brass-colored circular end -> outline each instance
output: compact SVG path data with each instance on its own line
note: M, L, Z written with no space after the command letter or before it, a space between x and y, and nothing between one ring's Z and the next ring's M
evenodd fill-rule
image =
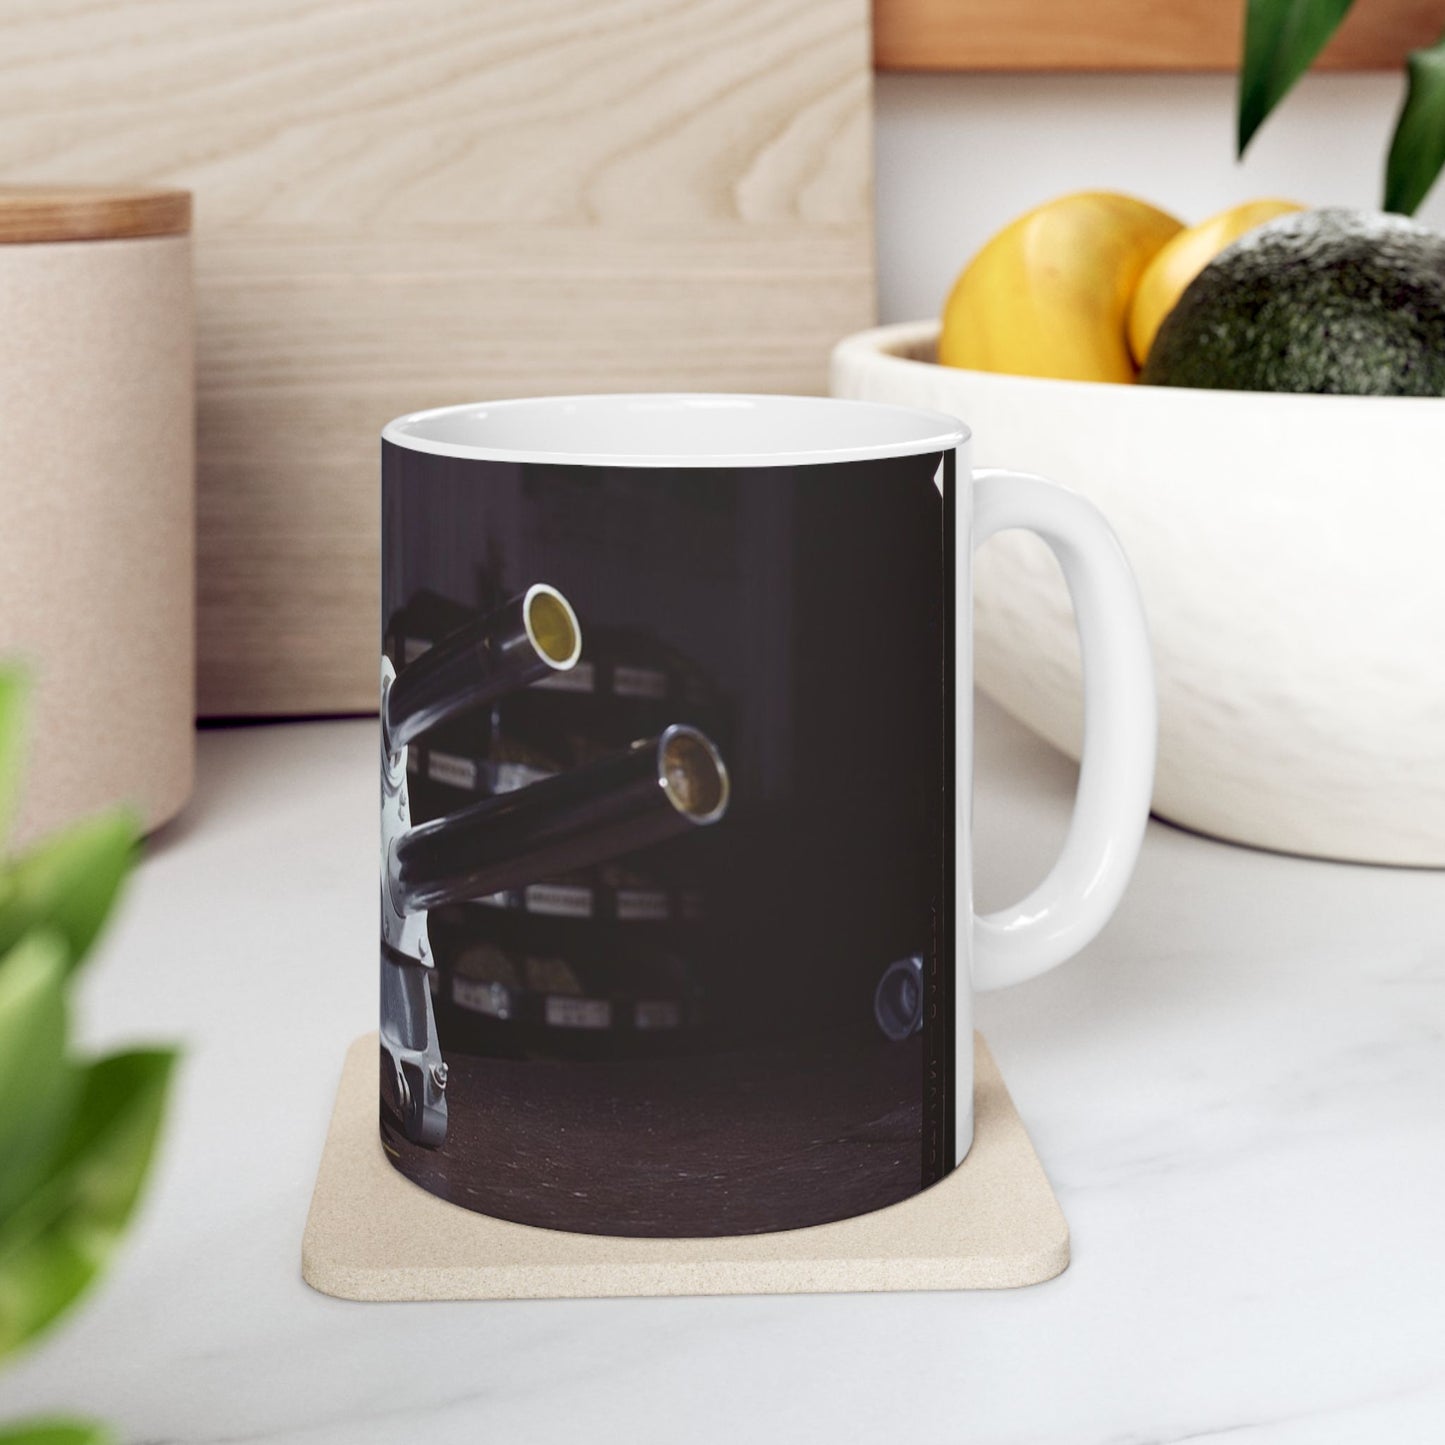
M524 618L528 634L540 656L555 670L568 670L576 664L581 652L581 630L575 613L561 593L543 583L529 587L524 600Z
M665 732L660 740L658 756L659 779L670 801L677 810L695 824L703 825L715 822L722 817L728 806L730 787L727 769L715 745L701 731L682 725L674 725Z

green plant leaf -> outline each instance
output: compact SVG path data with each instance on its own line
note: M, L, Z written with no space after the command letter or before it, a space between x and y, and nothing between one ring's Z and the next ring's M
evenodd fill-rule
M0 1427L0 1445L112 1445L114 1438L109 1429L95 1422L51 1417L19 1422L6 1427Z
M34 933L0 959L0 1225L46 1176L65 1136L78 1085L77 1069L66 1055L67 1015L65 986L67 962L65 943L53 934Z
M83 1067L79 1092L69 1128L47 1177L0 1226L0 1357L8 1353L52 1323L94 1279L107 1262L135 1206L155 1146L175 1057L173 1052L152 1050L114 1054Z
M1445 165L1445 34L1431 47L1412 51L1408 58L1408 80L1406 96L1396 124L1388 158L1383 209L1413 216Z
M18 796L24 748L24 726L28 685L24 672L19 668L8 666L0 669L0 843L7 835L14 805Z
M0 878L0 954L38 926L55 930L65 941L68 965L72 968L82 960L99 933L131 865L139 832L134 815L123 809L104 813L47 838L16 860Z
M1309 67L1342 21L1354 0L1247 0L1238 96L1238 155L1242 157L1252 138L1269 114Z

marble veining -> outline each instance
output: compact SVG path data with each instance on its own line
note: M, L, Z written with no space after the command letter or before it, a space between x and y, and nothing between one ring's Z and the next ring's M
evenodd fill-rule
M1114 922L1080 960L1019 989L982 998L978 1014L1072 1227L1073 1264L1057 1281L1009 1293L353 1306L312 1294L299 1280L299 1239L345 1043L374 1024L374 737L371 723L310 723L203 733L199 799L157 842L85 987L83 1029L94 1042L175 1037L188 1049L181 1090L147 1212L110 1278L75 1319L0 1376L0 1418L58 1407L107 1417L135 1445L363 1445L500 1441L966 1440L984 1445L1372 1445L1445 1440L1445 873L1352 867L1255 853L1152 824L1135 883ZM996 710L979 706L979 905L1005 904L1037 877L1061 836L1073 788L1073 767Z

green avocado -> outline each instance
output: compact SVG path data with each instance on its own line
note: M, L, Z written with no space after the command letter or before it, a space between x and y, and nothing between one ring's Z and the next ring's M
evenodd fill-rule
M1158 331L1139 379L1146 384L1232 390L1338 394L1445 396L1445 237L1399 215L1331 208L1284 215L1250 232L1220 253L1189 285Z

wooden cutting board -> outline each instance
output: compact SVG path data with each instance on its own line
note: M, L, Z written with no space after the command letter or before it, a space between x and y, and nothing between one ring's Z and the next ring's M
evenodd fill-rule
M158 182L194 190L198 326L199 711L209 716L365 711L374 707L378 640L378 430L388 418L412 409L513 394L664 388L823 392L830 343L873 320L870 50L867 0L221 0L179 9L167 0L0 2L6 38L0 106L0 179Z

